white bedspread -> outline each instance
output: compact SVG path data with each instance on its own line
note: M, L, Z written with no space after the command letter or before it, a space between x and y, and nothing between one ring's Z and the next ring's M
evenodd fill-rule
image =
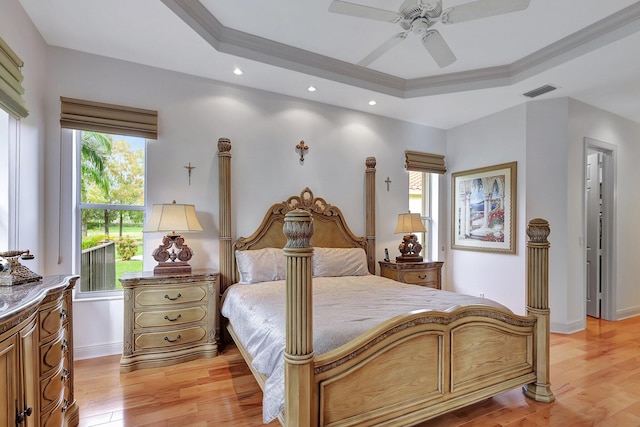
M313 342L315 354L321 354L339 347L387 319L413 310L424 309L443 311L450 311L460 306L478 304L508 309L493 301L414 285L407 285L374 275L365 276L327 277L313 278ZM267 378L263 398L263 421L268 424L284 410L284 362L286 309L285 280L247 285L241 284L233 285L227 290L222 307L222 314L229 319L237 337L253 359L253 367Z

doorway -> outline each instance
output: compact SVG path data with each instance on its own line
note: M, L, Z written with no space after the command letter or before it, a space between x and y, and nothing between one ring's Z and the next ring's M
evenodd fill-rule
M602 318L606 320L615 320L615 287L613 263L614 258L615 202L615 146L589 138L585 138L585 246L585 279L586 315L595 318Z

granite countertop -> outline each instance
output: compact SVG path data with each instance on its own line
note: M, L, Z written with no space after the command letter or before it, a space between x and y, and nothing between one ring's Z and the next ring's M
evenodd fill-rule
M217 275L218 271L211 269L193 269L191 273L171 273L155 274L151 271L123 273L119 280L137 280L141 281L163 279L170 279L191 278L201 276L201 277Z
M49 292L67 286L72 280L76 280L80 277L76 275L56 275L43 277L40 281L32 282L9 286L0 286L0 321L7 319L19 312L39 302L46 297Z

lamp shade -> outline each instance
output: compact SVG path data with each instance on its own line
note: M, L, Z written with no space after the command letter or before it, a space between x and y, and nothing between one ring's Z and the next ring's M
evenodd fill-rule
M152 210L150 217L142 231L145 232L178 232L182 233L203 231L195 212L195 206L188 204L177 204L174 200L172 204L154 204Z
M402 234L420 232L424 232L426 231L421 218L420 214L416 213L403 213L398 215L398 221L394 234Z

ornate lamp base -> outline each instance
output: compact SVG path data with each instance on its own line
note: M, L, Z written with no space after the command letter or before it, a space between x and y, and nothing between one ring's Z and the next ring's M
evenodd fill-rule
M161 245L153 251L153 257L158 263L154 270L154 274L188 274L192 272L192 268L187 262L192 258L193 252L184 242L184 238L180 235L175 233L170 233L164 237Z
M192 271L192 267L188 263L184 262L162 262L157 264L153 271L155 275L164 274L190 274Z
M403 238L403 242L399 245L399 249L401 256L396 257L396 262L422 262L423 258L420 254L422 247L420 243L419 243L415 234L406 234Z
M415 255L415 256L406 254L408 255L402 256L400 256L396 257L396 262L399 263L423 262L423 257L419 255Z

